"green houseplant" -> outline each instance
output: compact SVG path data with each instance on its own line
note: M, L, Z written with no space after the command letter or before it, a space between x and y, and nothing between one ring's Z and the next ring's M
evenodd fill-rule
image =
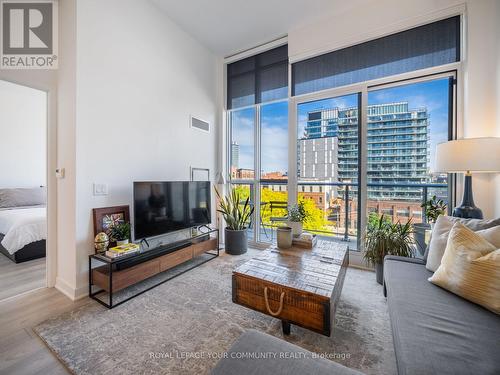
M130 223L119 223L110 227L110 236L112 240L117 242L117 245L121 245L126 244L128 243L130 239L131 229Z
M413 246L414 242L413 235L413 229L411 224L411 220L404 224L399 222L393 223L383 215L379 216L376 214L370 214L367 229L364 240L365 249L364 258L368 264L375 266L377 283L382 284L383 280L383 260L386 255L394 255L408 257L413 257L414 253Z
M288 221L289 225L292 229L292 234L296 236L302 234L303 223L307 221L307 215L304 204L301 200L298 204L291 205L288 209Z
M439 216L445 214L447 207L445 202L441 199L438 199L435 194L433 197L422 204L421 207L424 208L426 218L428 223L434 224Z
M250 205L248 197L244 202L241 199L240 193L235 189L232 190L229 195L222 197L216 189L215 189L219 202L219 208L216 210L221 213L226 223L224 234L225 236L225 250L227 254L237 255L245 253L248 247L247 242L248 238L246 233L251 222L251 217L255 209Z

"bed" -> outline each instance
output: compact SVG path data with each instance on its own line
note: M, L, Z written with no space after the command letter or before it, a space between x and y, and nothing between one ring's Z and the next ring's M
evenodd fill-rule
M46 240L47 226L45 200L45 192L40 188L34 189L0 189L0 252L14 262L19 263L35 259L41 258L46 256Z

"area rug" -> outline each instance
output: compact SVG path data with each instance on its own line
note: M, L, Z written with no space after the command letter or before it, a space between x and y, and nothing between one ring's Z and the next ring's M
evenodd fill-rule
M256 254L259 250L250 250L247 254L240 256L223 255L159 286L111 310L107 309L91 300L80 308L51 319L35 327L35 331L71 372L79 374L208 374L215 365L218 359L245 330L252 328L278 337L352 368L358 369L367 374L396 374L396 366L387 307L381 286L376 283L374 273L351 268L347 272L340 302L336 312L336 321L331 337L326 337L292 325L291 336L282 336L281 321L231 303L231 273L234 268Z

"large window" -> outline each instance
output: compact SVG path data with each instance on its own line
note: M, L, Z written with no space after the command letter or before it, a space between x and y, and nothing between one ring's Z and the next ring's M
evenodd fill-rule
M414 83L391 85L385 88L377 88L368 92L367 149L367 209L373 214L383 214L394 222L405 222L411 219L413 223L419 223L424 220L421 203L434 195L448 202L448 174L432 173L435 157L436 145L448 140L452 133L452 112L453 106L450 100L453 91L454 75L445 77L436 79L428 78Z
M255 166L255 153L254 149L255 145L255 108L252 107L230 112L230 135L231 133L229 154L230 166L230 173L231 179L242 180L253 180L255 176L254 170Z
M460 59L460 32L461 18L457 16L294 63L291 67L291 97L288 96L288 67L287 46L280 47L227 65L227 102L229 130L228 147L228 167L231 185L250 197L255 208L255 215L250 237L256 241L275 241L275 228L286 223L287 205L298 202L304 203L309 219L304 226L306 230L333 240L349 241L350 250L359 248L361 236L371 216L384 214L391 221L420 223L426 219L421 203L435 195L450 203L451 190L447 174L432 173L436 145L455 137L456 77Z

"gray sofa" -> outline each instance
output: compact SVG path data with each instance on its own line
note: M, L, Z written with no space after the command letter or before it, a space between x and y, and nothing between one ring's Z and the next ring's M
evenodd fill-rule
M478 374L487 375L500 374L500 316L443 289L426 280L433 274L425 268L424 260L387 256L384 263L384 293L387 299L392 329L398 371L399 375L422 374L438 374L443 375Z
M212 371L212 375L265 375L269 374L276 375L362 375L357 371L353 370L336 363L330 360L319 358L314 358L312 353L278 338L254 330L250 330L242 334L229 350L226 357L220 360Z
M387 298L398 371L398 375L427 375L431 374L448 375L467 375L476 374L487 375L500 374L500 316L432 284L427 279L433 274L425 268L424 260L387 256L384 263L384 294ZM252 330L243 334L231 347L226 358L221 359L211 373L215 375L257 375L334 374L344 375L360 373L329 360L314 358L310 352L277 338ZM280 353L303 353L302 357L285 359L280 357ZM241 353L250 353L257 354L257 358L241 358ZM268 357L259 359L258 355L267 355ZM268 353L276 353L275 358Z

